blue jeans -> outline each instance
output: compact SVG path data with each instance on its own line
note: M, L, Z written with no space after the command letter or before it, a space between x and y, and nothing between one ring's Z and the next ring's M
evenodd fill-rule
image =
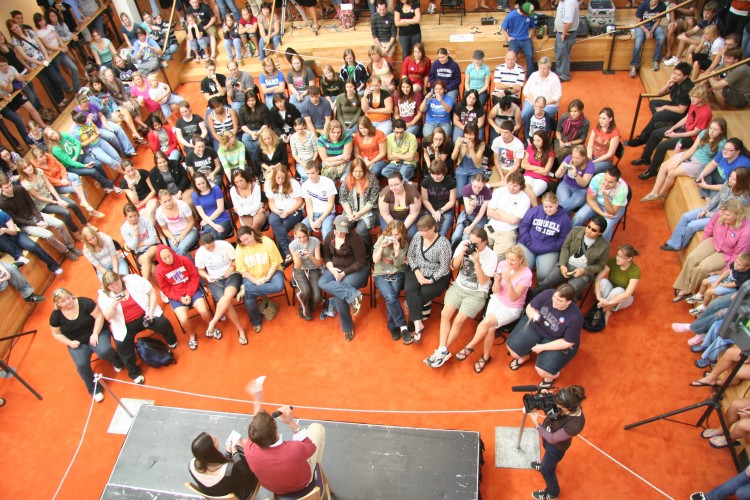
M55 271L60 268L59 264L40 246L36 243L24 232L18 231L16 235L4 234L0 236L0 251L7 253L12 256L15 260L22 256L22 250L26 250L36 256L45 263L49 271Z
M750 478L744 470L728 480L724 483L709 491L707 495L708 500L723 500L735 494L738 500L746 500L750 499Z
M165 61L171 60L174 53L176 53L179 49L179 45L175 44L170 44L163 53L160 58L160 60Z
M553 445L543 441L543 446L545 450L545 454L541 462L541 467L540 471L545 481L546 485L545 490L550 497L558 497L560 493L560 489L556 473L556 468L559 462L563 459L565 452L558 449Z
M422 39L421 32L413 35L398 36L400 47L401 45L402 54L409 55L413 54L413 48L416 43L421 43Z
M625 206L620 208L615 216L606 218L607 223L607 227L602 236L607 240L611 241L614 231L619 221L625 213ZM573 226L581 226L596 213L588 204L584 204L576 213L572 221Z
M335 212L336 211L332 211L323 221L321 228L320 228L322 236L321 241L325 240L326 236L330 233L333 227L333 223ZM302 221L308 228L312 230L311 222L310 222L309 217ZM317 219L320 217L321 213L314 213L312 218Z
M222 21L227 13L228 8L234 16L235 22L239 22L241 18L241 14L234 0L215 0L217 5L219 9ZM221 22L218 23L221 25Z
M87 155L85 155L78 160L84 164L91 162L95 165L91 168L76 168L74 167L70 169L80 176L87 176L91 177L105 189L111 189L114 187L114 183L108 179L101 163L94 158Z
M350 305L360 294L358 289L366 284L369 271L369 266L366 265L350 274L345 275L341 281L337 281L329 270L325 269L319 281L319 285L320 289L330 294L338 313L342 330L345 332L353 330L353 322L350 310Z
M248 151L251 157L254 158L257 150L259 149L259 145L258 141L253 139L251 135L246 133L242 133L241 137L241 141ZM299 166L297 170L299 173ZM304 167L302 170L304 171Z
M481 168L470 168L468 169L460 165L455 172L455 178L457 186L457 193L460 198L460 194L465 186L470 183L471 178L478 173L484 173L484 170Z
M400 272L393 275L382 275L374 276L374 282L376 287L380 292L384 299L386 304L387 318L387 325L389 330L399 330L407 325L405 315L399 299L399 294L404 287L405 277L404 273Z
M121 257L118 257L118 268L117 270L118 274L123 275L129 274L129 268L127 263L125 259ZM104 268L108 271L114 270L112 268L111 260L104 264ZM102 273L97 271L97 276L100 281L102 277Z
M295 225L303 220L304 216L302 210L298 210L283 219L277 214L273 213L269 213L269 224L272 229L276 243L280 250L282 257L286 258L287 255L290 255L289 248L290 243L289 232L293 229Z
M220 240L225 240L233 236L234 232L232 222L231 220L227 220L223 222L216 223L225 230L221 233L209 225L205 225L200 232L203 233L211 233L215 239Z
M742 42L741 46L743 53L743 58L745 58L750 57L750 31L746 30L743 31Z
M605 172L612 166L613 166L613 162L610 160L606 160L604 161L595 161L594 164L594 175Z
M262 61L265 57L265 40L263 37L259 37L259 60ZM271 42L275 50L281 45L281 34L271 37ZM272 101L271 104L272 106Z
M710 215L699 219L697 217L703 208L697 208L684 213L666 243L668 246L676 250L680 250L686 247L697 232L703 230L708 224L710 220Z
M417 138L421 137L422 129L421 125L418 123L414 125L410 127L409 128L408 126L406 131L412 134Z
M0 110L0 115L5 118L12 122L15 126L19 134L23 140L27 144L33 144L33 142L27 133L23 119L19 116L17 112L12 110L7 106Z
M382 170L389 164L385 161L381 160L376 162L370 166L370 171L373 175L377 177L381 175Z
M407 234L409 239L410 239L416 234L417 230L417 221L414 221L411 226L407 228ZM387 224L383 218L382 215L379 219L380 221L380 225L381 229L383 232L386 230Z
M562 82L563 81L567 81L571 79L570 70L570 55L572 48L576 41L576 33L573 30L566 35L565 41L563 40L560 33L556 33L555 52L555 71Z
M209 37L205 36L199 39L194 39L188 40L188 46L191 52L205 52L210 43Z
M284 275L282 271L276 271L268 282L258 285L251 283L248 279L243 279L243 284L245 292L244 303L252 324L255 326L261 325L262 321L262 316L257 303L257 298L264 297L268 295L280 292L284 289Z
M394 172L399 172L405 181L409 180L414 176L415 170L415 165L410 164L406 163L397 164L392 162L383 167L379 172L380 176L385 177Z
M448 137L452 137L452 124L447 122L443 123L435 122L425 122L422 129L422 136L426 137L432 134L432 133L438 126L442 128L445 132Z
M133 145L122 128L117 124L113 122L107 122L107 128L100 128L100 132L101 138L105 140L115 147L124 154L129 155L136 153Z
M51 60L51 63L60 74L62 74L61 70L61 66L65 66L68 70L70 72L73 86L76 90L81 88L79 71L77 66L68 54L60 52L55 58Z
M452 210L443 214L439 223L438 221L438 232L443 236L447 236L452 226L455 216L455 212ZM420 218L425 215L431 215L428 211L424 210L420 213Z
M469 226L472 222L465 211L460 211L457 221L455 229L451 237L451 244L454 249L460 241L467 240L469 239L469 234L464 234L464 229ZM474 227L484 227L487 222L487 217L483 217Z
M8 280L0 283L0 291L5 290L9 284L15 288L24 299L30 296L34 293L34 289L18 269L15 265L2 262L0 264L7 271L10 276Z
M240 38L228 39L224 38L224 44L225 48L230 59L233 57L237 59L241 59L243 54L243 50L242 43ZM234 48L234 57L232 52L232 48Z
M392 120L387 120L376 122L372 122L374 127L382 132L387 136L393 131Z
M536 267L537 275L537 280L541 282L556 266L559 258L559 252L550 252L538 255L533 254L532 252L523 245L520 245L524 252L526 261L530 269L534 270Z
M632 58L630 64L631 67L639 67L641 62L643 44L646 40L646 34L640 27L635 29L635 41ZM661 50L665 40L665 34L663 28L660 26L655 29L654 36L656 40L656 45L652 59L653 62L659 62L661 58Z
M177 254L190 258L190 251L196 246L199 237L198 230L194 227L177 245L173 245L172 241L169 242L170 246Z
M517 55L523 52L526 62L527 71L526 74L529 75L535 71L534 67L533 56L534 53L533 48L533 44L531 39L527 38L526 40L513 40L509 41L509 50L514 51Z
M100 138L93 144L86 147L84 151L87 155L92 157L114 170L120 167L121 159L118 153L113 146L104 139Z
M587 188L574 189L563 182L559 182L556 192L559 202L559 209L568 214L569 214L586 203Z
M706 334L710 328L717 319L717 313L721 310L727 308L732 305L731 295L727 295L715 299L708 305L706 309L690 326L690 330L694 333L699 334Z
M116 352L111 345L111 333L107 330L102 330L99 335L97 346L91 346L88 342L79 344L79 347L74 349L69 347L68 351L76 367L77 372L83 381L89 394L94 395L94 374L91 365L91 357L94 352L101 359L108 361L114 366L123 366ZM101 385L96 385L97 393L101 393L102 389Z

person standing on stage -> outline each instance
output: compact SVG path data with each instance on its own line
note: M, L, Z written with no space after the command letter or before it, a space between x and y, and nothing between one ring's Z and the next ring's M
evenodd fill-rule
M556 32L555 51L555 71L559 78L563 82L570 81L571 77L570 72L570 55L572 48L575 43L580 20L579 15L579 6L577 0L561 0L558 4L554 27Z

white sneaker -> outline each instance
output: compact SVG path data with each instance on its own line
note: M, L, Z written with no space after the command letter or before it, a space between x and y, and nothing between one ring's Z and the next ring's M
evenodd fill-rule
M664 61L664 65L667 66L676 66L681 60L675 56L674 56Z
M94 401L98 403L102 402L104 398L104 396L103 392L99 392L94 395Z
M169 299L161 290L160 292L161 299L165 305L169 303Z
M30 261L29 259L22 256L17 259L17 262L22 263L22 265L25 265L30 263Z
M437 6L433 3L430 3L428 7L427 13L430 14L435 14L437 10L436 7Z
M58 268L58 269L54 271L54 274L59 276L60 275L64 272L62 268Z
M145 379L143 375L140 375L134 379L133 382L140 385L144 384L145 380Z

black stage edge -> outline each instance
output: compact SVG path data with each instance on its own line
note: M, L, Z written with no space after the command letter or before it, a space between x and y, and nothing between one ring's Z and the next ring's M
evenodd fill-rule
M478 432L409 428L338 422L301 420L302 426L318 421L327 431L326 448L322 464L336 499L475 499L479 498L480 437ZM234 429L246 436L250 419L248 415L145 405L141 407L127 436L101 499L154 499L199 498L187 492L184 483L192 480L187 466L191 458L190 443L202 431L216 434L221 444ZM291 431L281 422L280 428L285 439L291 439ZM261 490L260 498L271 497L265 490Z

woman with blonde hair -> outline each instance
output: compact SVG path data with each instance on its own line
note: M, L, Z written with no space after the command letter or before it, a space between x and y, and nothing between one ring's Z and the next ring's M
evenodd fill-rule
M363 112L370 120L377 129L382 131L386 135L391 133L393 129L391 117L393 110L393 98L389 92L382 88L382 82L380 76L374 75L369 78L370 85L365 91L361 103Z
M350 224L355 226L356 232L367 242L371 242L370 235L370 230L376 226L379 220L378 211L378 199L380 188L378 181L372 172L368 170L364 161L360 158L355 158L352 162L349 175L341 184L339 192L339 201Z
M289 248L290 242L288 234L291 229L305 217L302 208L304 203L300 183L293 178L285 166L279 164L274 167L266 180L264 190L268 201L269 213L269 223L273 231L274 237L284 259L285 267L292 263L292 257Z
M696 291L701 281L714 271L719 271L734 261L738 255L750 248L750 223L747 219L747 209L738 199L734 198L724 202L719 210L710 220L703 233L703 240L694 250L690 252L685 260L681 271L673 285L675 292L674 302L680 302Z
M383 87L387 87L394 77L395 71L392 65L386 58L381 48L377 45L372 45L368 51L368 54L370 61L366 68L369 75L371 76L378 76L382 83Z
M505 260L500 261L497 266L491 295L484 318L480 323L472 340L460 351L456 355L456 359L460 361L464 360L473 353L476 345L482 342L482 356L474 365L475 373L481 373L491 358L490 353L494 342L496 329L509 324L520 318L523 311L526 295L532 283L532 273L526 261L523 249L520 245L513 245L505 251Z
M99 280L105 272L116 270L119 274L124 275L129 273L129 269L125 258L119 254L114 244L114 240L103 232L99 232L89 227L85 227L81 232L81 238L83 242L83 254L92 265L97 273Z
M325 134L318 138L318 150L321 161L321 174L334 180L342 179L346 173L352 156L353 144L351 135L344 128L340 121L335 119L330 121Z
M393 219L387 226L374 245L372 258L374 263L373 278L376 287L380 292L386 303L387 325L394 341L406 339L410 336L408 331L406 319L399 297L400 292L404 289L406 265L406 258L409 247L406 228L401 220Z
M104 359L110 363L116 372L121 372L123 364L111 344L111 334L109 325L104 319L102 312L96 302L88 298L82 297L77 297L65 288L57 288L52 295L54 306L50 319L50 327L53 338L66 346L79 374L85 385L87 390L94 398L95 402L101 402L104 398L102 386L94 383L94 373L91 367L91 356L95 353L99 359Z
M288 156L286 144L277 136L272 127L266 125L261 128L259 134L258 148L255 152L255 156L253 160L256 168L261 170L263 178L267 178L268 174L277 166L288 166Z
M247 169L246 147L242 142L238 141L234 132L228 130L221 133L218 137L220 146L217 152L224 174L228 177L233 169Z

